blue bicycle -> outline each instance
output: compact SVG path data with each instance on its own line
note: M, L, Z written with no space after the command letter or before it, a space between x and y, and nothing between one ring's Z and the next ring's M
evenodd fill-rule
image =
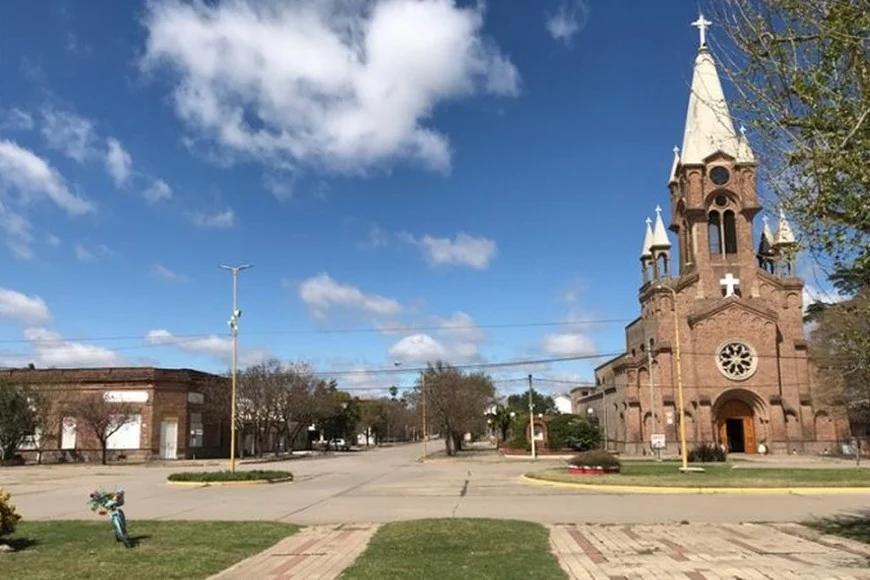
M132 548L133 544L128 534L127 530L125 514L121 508L124 504L125 494L123 490L119 490L114 492L105 492L101 490L97 490L90 494L89 505L92 511L96 511L101 515L108 515L117 541L123 543L126 548Z

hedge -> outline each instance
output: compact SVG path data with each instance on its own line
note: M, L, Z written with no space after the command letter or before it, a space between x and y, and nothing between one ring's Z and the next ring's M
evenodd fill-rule
M292 481L292 473L286 471L268 470L252 470L248 471L238 471L234 472L228 471L198 472L182 472L170 474L167 480L177 482L216 482L245 481L266 480L271 481L288 479Z

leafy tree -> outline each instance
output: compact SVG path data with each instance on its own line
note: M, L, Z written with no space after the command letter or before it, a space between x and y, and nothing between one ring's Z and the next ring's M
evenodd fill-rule
M100 445L101 455L101 462L104 466L107 462L107 440L125 425L131 422L135 413L135 408L128 403L107 401L101 392L81 394L67 404L67 413L77 418L78 422L88 429Z
M836 409L845 402L851 416L856 422L870 423L870 288L865 288L850 299L834 304L818 304L807 314L813 326L810 336L810 357L821 379L817 394L823 404Z
M579 415L567 414L562 414L551 419L548 424L548 446L552 449L572 449L580 451L584 451L597 448L601 440L600 430Z
M444 437L446 453L452 457L461 449L465 432L482 432L485 427L485 413L495 394L495 389L491 378L483 373L473 373L467 374L439 360L434 365L430 364L422 374L416 388L418 393L422 390L425 381L426 394L431 423L437 425Z
M767 183L799 226L805 247L828 258L843 281L851 280L854 289L870 284L870 198L867 193L870 176L870 63L867 46L870 12L867 0L729 0L715 5L731 42L716 51L725 58L727 72L739 92L736 111L752 125L754 146L764 161L761 169L767 171Z
M532 398L535 414L554 415L559 413L558 409L552 397L544 394L532 389ZM510 395L507 400L507 405L510 410L518 413L523 412L528 413L529 390L519 394Z
M493 428L497 429L499 436L499 442L503 442L507 441L508 435L513 420L512 413L516 416L516 412L506 406L498 403L488 417L492 422Z
M37 417L36 412L31 402L34 393L28 387L8 384L0 384L0 461L9 461L14 455L26 438L34 434L37 426Z
M349 442L355 437L357 424L360 418L360 405L359 400L352 397L347 393L333 389L332 398L332 411L321 422L322 431L328 443L335 439L344 439Z

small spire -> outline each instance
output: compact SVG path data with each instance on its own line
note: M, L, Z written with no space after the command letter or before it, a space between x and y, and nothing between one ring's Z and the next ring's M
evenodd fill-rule
M651 248L669 249L671 245L662 219L662 208L658 205L656 208L656 218L652 241Z
M763 226L761 238L759 246L758 254L765 257L773 255L774 237L771 231L767 214L762 217Z
M642 250L641 259L651 258L652 254L651 250L653 234L651 225L652 221L648 216L645 221L646 227Z
M680 150L678 146L675 146L673 149L674 156L669 180L669 184L672 184L678 182L677 175L677 171L679 166L680 160Z
M795 238L789 223L782 208L779 209L779 221L775 239L775 246L780 246L791 245L795 243Z
M704 18L703 14L699 11L699 15L698 20L690 24L699 29L700 43L699 48L703 49L707 47L706 36L706 31L712 23Z

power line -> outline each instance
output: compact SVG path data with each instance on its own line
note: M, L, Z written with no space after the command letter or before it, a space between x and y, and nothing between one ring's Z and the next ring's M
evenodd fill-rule
M282 329L259 331L246 331L244 336L291 335L342 334L367 333L381 333L385 334L420 331L442 331L550 327L586 325L625 324L634 319L590 319L585 320L551 321L507 323L406 326L355 327L343 328L297 329ZM111 335L90 337L66 337L49 342L106 342L147 339L145 335ZM217 336L223 337L225 333L186 333L184 334L173 334L173 338L182 342ZM0 344L28 344L36 341L24 339L0 339ZM172 345L175 341L171 339L164 339L141 346L144 347Z

